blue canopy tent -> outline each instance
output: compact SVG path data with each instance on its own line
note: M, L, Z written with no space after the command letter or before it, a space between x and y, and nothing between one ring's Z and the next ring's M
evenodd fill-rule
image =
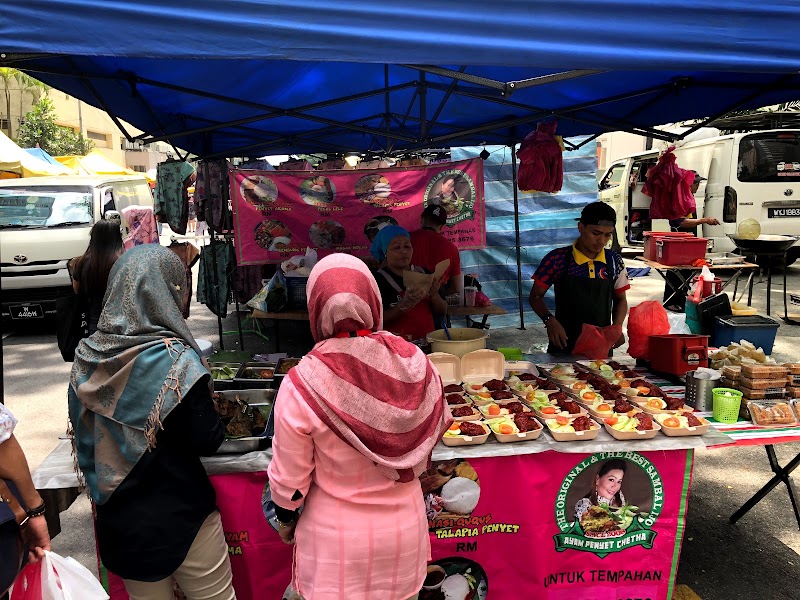
M51 164L55 165L62 166L59 162L48 153L44 150L40 148L24 148L25 151L33 156Z
M800 96L800 37L796 34L800 5L774 0L680 0L669 4L647 0L511 0L489 3L484 0L432 0L422 3L286 0L196 0L189 9L175 0L106 1L94 0L8 0L0 5L0 65L18 68L56 88L109 112L129 140L165 141L203 157L350 151L396 152L452 146L515 145L540 119L559 118L558 134L581 137L583 146L605 131L621 130L661 139L679 137L653 128L660 124L695 118L715 118L731 112L796 99ZM518 199L514 185L513 208L518 277L521 283ZM145 132L134 136L118 121L123 119ZM522 284L518 298L522 320Z

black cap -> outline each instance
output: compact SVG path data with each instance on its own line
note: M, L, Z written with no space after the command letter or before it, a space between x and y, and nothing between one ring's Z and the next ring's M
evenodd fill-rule
M593 202L584 207L578 220L586 225L615 226L616 220L616 212L611 206L603 202Z
M433 221L440 225L444 225L447 221L447 215L446 211L442 206L434 204L430 204L422 211L422 218L429 218Z

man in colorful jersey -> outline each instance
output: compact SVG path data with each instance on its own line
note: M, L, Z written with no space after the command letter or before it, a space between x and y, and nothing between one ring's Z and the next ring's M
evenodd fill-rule
M626 291L631 287L621 255L604 247L612 238L615 227L616 213L608 204L596 202L588 205L583 209L578 224L579 236L571 246L557 248L546 255L533 275L534 282L529 299L531 306L545 324L550 342L548 353L571 353L584 323L602 327L613 325L619 327L619 338L615 348L626 341L621 328L628 309ZM555 315L551 314L544 301L545 293L554 285L556 308Z

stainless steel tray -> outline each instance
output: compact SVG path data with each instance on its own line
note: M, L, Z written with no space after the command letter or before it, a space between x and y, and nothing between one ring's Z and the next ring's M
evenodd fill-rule
M254 407L267 407L268 411L262 410L262 414L267 411L267 425L263 434L258 436L249 436L224 440L215 454L241 454L266 449L271 445L271 439L272 435L270 425L272 418L273 403L276 394L276 390L266 389L254 389L252 390L232 390L223 394L227 396L238 396L241 400Z
M235 378L241 369L242 363L213 362L209 362L209 368L227 366L233 369L235 373L234 375L234 379L225 380L221 379L213 379L212 376L213 386L215 391L222 391L231 390L240 387L239 383L235 381Z
M274 380L274 373L276 365L273 363L244 362L233 380L239 385L256 389L268 388L271 387ZM248 378L243 375L249 372L262 369L270 369L273 373L273 378L265 379L260 379Z

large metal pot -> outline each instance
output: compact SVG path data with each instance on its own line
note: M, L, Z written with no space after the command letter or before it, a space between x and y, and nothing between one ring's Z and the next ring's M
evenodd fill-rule
M760 235L755 239L747 239L738 237L732 234L727 234L737 247L743 254L775 254L785 252L797 241L798 237L779 235Z
M484 330L472 328L452 328L448 330L452 339L448 340L446 333L443 329L436 330L428 334L427 339L431 346L431 352L442 352L452 354L460 357L467 353L472 351L486 348L486 339L489 334Z

